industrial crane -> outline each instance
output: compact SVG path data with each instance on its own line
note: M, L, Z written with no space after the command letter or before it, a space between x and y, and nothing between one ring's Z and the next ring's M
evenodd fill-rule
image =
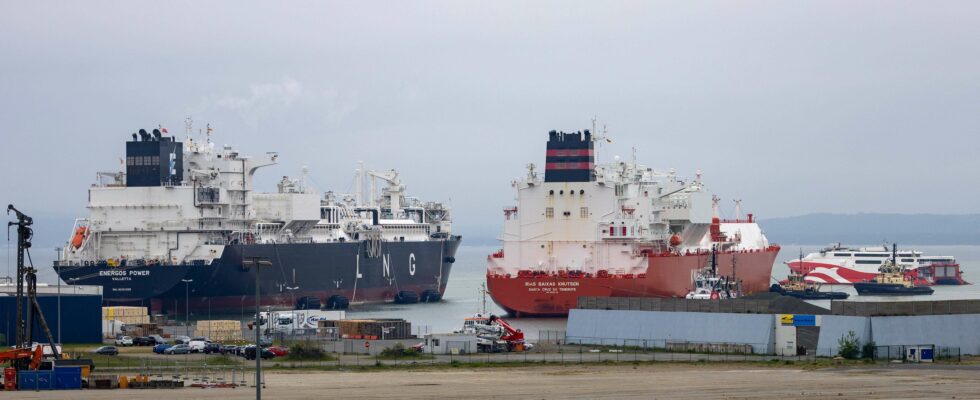
M15 328L16 332L16 343L13 349L0 352L0 363L12 361L17 369L37 369L43 357L44 346L40 344L34 346L33 326L35 319L49 341L55 360L60 359L61 356L37 300L37 270L31 265L25 265L25 254L30 260L29 249L31 245L33 219L19 211L12 205L8 205L7 210L8 216L12 211L18 220L8 222L8 227L17 226L17 275Z
M478 350L484 352L520 352L528 350L533 346L529 343L525 343L524 334L520 329L516 329L499 317L491 314L488 318L480 316L476 318L468 318L467 322L464 326L463 333L475 333L477 337Z

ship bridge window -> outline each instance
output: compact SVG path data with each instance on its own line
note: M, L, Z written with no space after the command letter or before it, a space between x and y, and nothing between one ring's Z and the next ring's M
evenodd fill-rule
M877 260L856 260L855 263L860 264L881 264L881 261Z
M873 257L886 258L891 256L889 254L879 253L858 253L854 255L857 257Z
M900 260L903 262L913 262L916 260L912 258L904 258Z
M836 257L849 257L852 255L849 253L834 253L833 255Z

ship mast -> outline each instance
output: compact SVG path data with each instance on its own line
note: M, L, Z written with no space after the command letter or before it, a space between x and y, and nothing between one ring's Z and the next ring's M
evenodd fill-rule
M488 291L486 287L486 282L482 283L479 290L481 294L482 298L482 312L480 315L484 316L487 315L487 301L486 303Z

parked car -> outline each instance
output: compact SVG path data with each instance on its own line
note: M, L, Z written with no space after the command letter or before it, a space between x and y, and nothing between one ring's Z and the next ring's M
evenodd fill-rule
M414 351L421 354L421 353L425 353L426 349L426 347L425 342L421 342L411 347Z
M244 353L244 357L248 360L254 360L256 353L256 346L252 345L245 348ZM275 357L275 354L271 352L268 348L262 348L261 353L261 357L264 359L271 359Z
M153 346L157 344L155 340L153 338L143 336L145 337L139 337L133 338L133 344L136 346Z
M220 347L219 351L221 354L228 355L238 355L238 348L240 347L233 345L224 345Z
M221 351L222 346L218 343L210 343L210 342L205 345L203 352L206 354L213 354L220 353Z
M153 347L153 352L157 354L164 354L165 351L171 347L172 347L172 345L166 344L159 344Z
M118 349L114 346L103 346L94 350L93 353L101 355L105 355L114 356L118 355Z
M191 341L190 337L186 336L179 336L175 339L174 343L177 344L187 344Z
M118 346L130 346L134 345L133 338L129 336L124 336L117 338L115 341L115 345Z
M164 354L187 354L191 353L191 347L186 344L178 344L164 350Z
M287 355L288 355L288 348L275 346L276 347L270 347L269 346L268 351L272 352L276 357L283 357Z
M169 342L166 339L159 335L150 335L149 337L153 339L154 340L156 344L165 344Z

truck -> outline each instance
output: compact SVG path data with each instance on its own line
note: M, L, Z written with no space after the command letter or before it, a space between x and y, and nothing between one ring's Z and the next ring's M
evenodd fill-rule
M477 338L477 349L481 352L521 352L530 350L534 345L526 342L524 338L524 333L519 329L515 329L498 316L492 315L488 317L478 314L477 316L465 319L463 329L456 333L476 334Z
M341 310L290 310L286 311L282 311L260 312L260 328L267 334L315 334L319 321L326 320L341 320L345 318L345 311Z

